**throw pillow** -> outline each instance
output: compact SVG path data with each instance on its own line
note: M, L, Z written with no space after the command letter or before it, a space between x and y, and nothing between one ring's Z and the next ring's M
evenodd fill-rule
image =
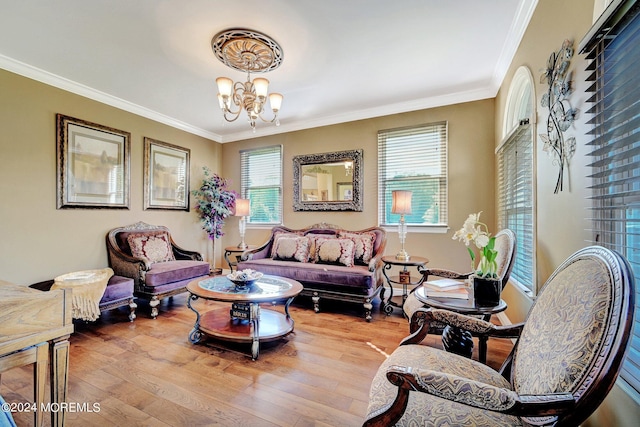
M305 237L309 238L310 244L310 255L309 260L315 260L316 256L316 243L317 239L322 239L320 238L329 239L333 239L337 238L337 234L306 233Z
M371 232L355 233L345 232L341 232L339 238L347 238L353 240L355 245L354 254L354 262L360 264L368 265L373 255L374 245L376 237L375 233Z
M316 255L315 259L316 263L342 265L349 267L354 266L354 249L355 245L352 239L345 239L333 238L335 239L318 238L316 241Z
M169 237L167 233L150 234L136 233L132 233L127 238L133 257L141 258L151 263L157 263L175 260Z
M301 236L301 234L299 233L292 232L276 231L273 236L273 243L272 243L270 256L271 258L275 258L276 254L275 249L276 248L278 239L282 237L286 237L293 238Z
M273 259L278 260L305 262L309 261L309 239L305 237L298 237L280 236L275 243Z

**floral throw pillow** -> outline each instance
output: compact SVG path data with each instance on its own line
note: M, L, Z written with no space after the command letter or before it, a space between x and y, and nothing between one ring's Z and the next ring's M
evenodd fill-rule
M368 265L373 255L373 245L376 240L376 234L371 232L358 233L340 232L340 238L353 240L355 246L353 259L354 258L354 263Z
M280 231L276 231L274 234L270 257L275 259L276 254L275 250L277 245L278 240L283 237L286 237L291 238L300 237L301 235L300 233L290 232Z
M351 268L354 264L354 249L355 245L352 239L347 239L331 238L327 239L323 238L318 238L316 241L316 248L315 263L328 264L343 265Z
M136 233L132 233L127 238L133 257L141 258L151 263L157 263L175 260L169 237L167 233L150 234Z
M280 236L275 242L273 259L278 260L305 262L309 261L309 239L305 237L300 237Z

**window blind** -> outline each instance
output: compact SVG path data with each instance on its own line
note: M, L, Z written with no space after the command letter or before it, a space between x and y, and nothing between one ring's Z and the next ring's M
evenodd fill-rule
M594 117L588 122L592 125L590 146L591 165L590 184L592 203L593 242L616 250L625 256L630 263L636 280L636 287L634 328L630 349L621 371L621 377L640 393L640 292L638 286L640 282L640 76L637 65L640 61L640 9L636 1L614 1L581 43L581 53L588 53L590 75L586 78L590 85L588 90L594 94L588 101L594 104L589 111Z
M422 126L380 131L378 135L378 208L380 225L399 224L400 215L391 213L392 199L392 190L407 190L412 192L412 213L404 215L406 223L412 225L435 226L443 226L447 224L447 122L441 122Z
M242 198L250 199L250 215L247 219L249 224L281 224L282 220L282 146L263 147L255 149L240 151L241 163L241 192Z
M531 133L531 127L528 120L524 120L521 124L512 131L498 150L497 156L498 168L498 229L508 228L516 234L516 256L510 279L516 282L530 291L534 292L534 223L535 223L533 197L533 145Z

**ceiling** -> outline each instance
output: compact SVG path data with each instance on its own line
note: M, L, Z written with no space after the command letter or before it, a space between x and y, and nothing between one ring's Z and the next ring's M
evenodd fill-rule
M0 0L0 68L26 76L222 143L261 136L487 98L495 96L538 0L242 0L54 0ZM284 58L280 68L263 75L271 81L270 90L285 95L279 116L281 125L259 122L254 134L243 113L235 123L225 122L218 106L215 78L223 75L244 82L246 75L223 65L212 54L211 39L217 32L234 27L248 28L271 36L283 48Z

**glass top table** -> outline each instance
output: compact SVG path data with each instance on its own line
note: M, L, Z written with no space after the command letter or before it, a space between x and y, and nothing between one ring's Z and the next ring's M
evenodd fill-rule
M189 335L189 340L194 344L200 341L204 335L233 342L250 342L252 359L256 360L259 355L259 343L278 339L292 332L294 328L294 322L289 313L288 308L292 301L304 289L298 281L282 277L264 275L248 287L238 287L225 276L216 276L205 279L197 279L187 284L187 289L190 293L190 297L187 302L188 307L196 314L196 320L193 329ZM192 303L199 299L231 303L231 310L214 309L201 314L194 307ZM285 313L267 309L261 309L260 303L275 303L279 301L285 301L284 308Z

